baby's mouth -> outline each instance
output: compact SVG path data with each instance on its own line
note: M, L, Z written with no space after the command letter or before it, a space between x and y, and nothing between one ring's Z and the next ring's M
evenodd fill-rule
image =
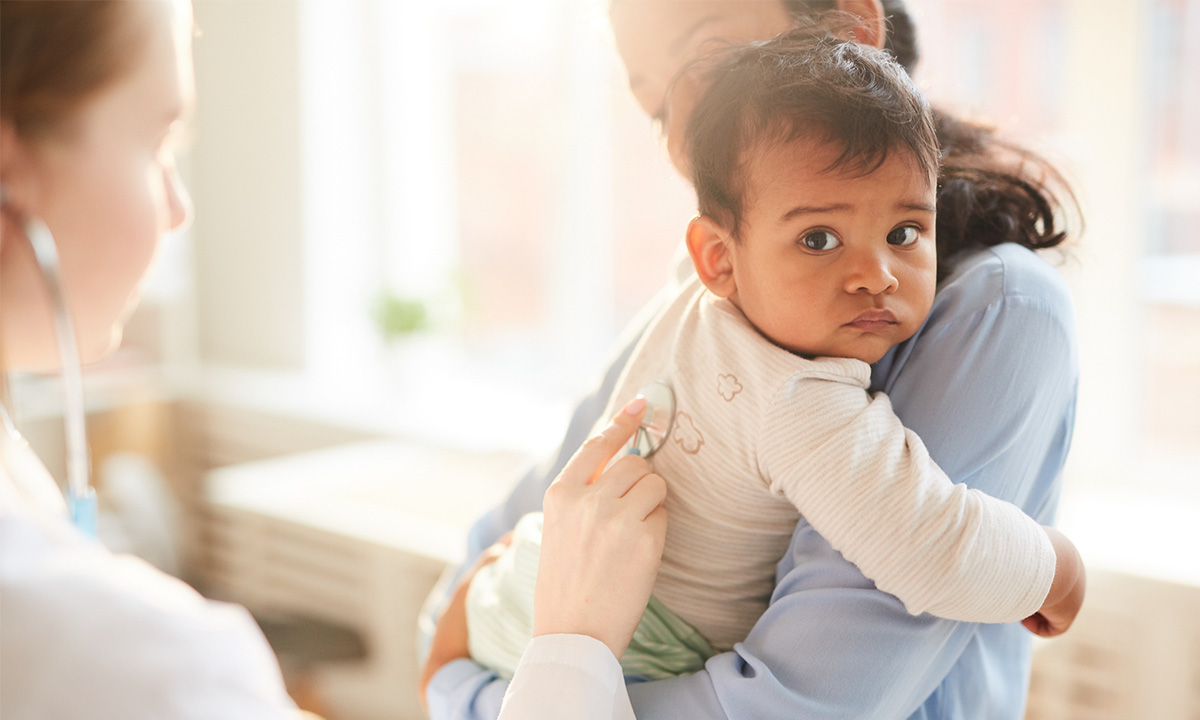
M873 309L862 312L852 321L845 326L864 331L880 331L888 329L898 324L898 320L892 311L885 309Z

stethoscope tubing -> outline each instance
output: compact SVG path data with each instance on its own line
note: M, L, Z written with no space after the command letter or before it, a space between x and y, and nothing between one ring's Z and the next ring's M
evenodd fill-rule
M45 283L52 306L64 397L64 416L66 451L67 489L66 498L73 522L81 530L91 535L96 536L97 510L95 493L90 483L90 464L86 431L81 362L74 326L66 302L57 247L49 228L40 219L34 218L24 222L25 234L32 248Z

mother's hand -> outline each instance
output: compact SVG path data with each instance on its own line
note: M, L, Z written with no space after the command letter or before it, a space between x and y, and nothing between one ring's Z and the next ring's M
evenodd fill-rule
M619 660L630 641L651 594L663 550L667 518L662 504L667 494L664 479L651 472L645 458L626 454L605 471L607 464L636 432L647 404L641 396L628 404L600 434L587 440L545 493L543 535L535 593L533 635L568 633L589 635L604 642Z

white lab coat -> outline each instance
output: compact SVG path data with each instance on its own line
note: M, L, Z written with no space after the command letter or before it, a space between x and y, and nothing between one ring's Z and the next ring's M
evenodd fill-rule
M580 720L635 720L620 664L606 645L587 635L556 634L535 637L525 649L505 696L498 720L546 720L550 718L572 718Z
M284 688L278 664L258 627L242 607L206 600L184 583L131 556L114 555L76 530L69 522L61 492L23 440L0 430L0 716L7 720L150 720L273 720L299 716Z

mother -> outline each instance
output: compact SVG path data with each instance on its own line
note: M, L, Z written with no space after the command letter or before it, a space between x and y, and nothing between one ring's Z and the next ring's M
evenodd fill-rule
M1055 246L1064 240L1057 203L1047 185L1055 173L1018 148L1002 145L986 131L940 113L937 123L945 161L938 199L939 288L930 317L914 338L892 350L873 368L873 390L887 391L901 420L924 440L936 462L955 480L1015 503L1043 524L1053 519L1074 418L1077 375L1073 312L1064 280L1032 250ZM1019 625L973 625L908 614L895 598L879 591L802 521L777 569L777 584L770 606L742 644L709 660L703 673L628 688L637 716L649 718L1021 718L1030 668L1030 639ZM855 40L891 49L910 70L917 59L913 31L901 1L857 0L613 0L610 17L632 91L645 111L662 123L673 161L687 175L680 138L695 89L679 70L705 49L769 38L792 27L796 15L839 9L856 14ZM509 529L523 513L541 508L543 492L594 423L631 348L626 348L594 395L579 405L555 462L529 473L506 502L479 521L469 537L473 556ZM468 660L458 659L434 673L428 692L435 717L495 717L505 684Z

